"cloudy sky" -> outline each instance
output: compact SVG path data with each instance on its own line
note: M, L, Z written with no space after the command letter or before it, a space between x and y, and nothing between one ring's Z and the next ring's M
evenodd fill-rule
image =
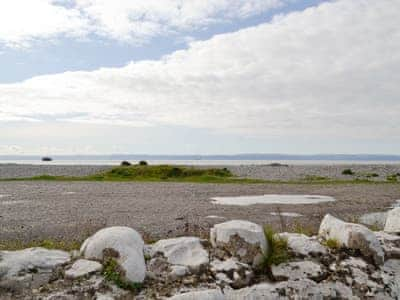
M284 153L400 153L400 0L394 0L166 0L0 0L0 154L94 154L117 153L179 154Z

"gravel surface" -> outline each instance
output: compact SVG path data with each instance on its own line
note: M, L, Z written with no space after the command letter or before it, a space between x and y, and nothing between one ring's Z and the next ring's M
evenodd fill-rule
M279 230L291 230L298 224L313 230L317 228L323 215L329 212L346 220L351 220L367 212L373 212L386 209L393 204L395 200L400 199L400 184L319 184L314 185L308 184L221 184L158 183L77 182L0 182L0 240L30 240L51 238L71 240L76 239L80 240L104 226L122 225L131 226L139 230L148 240L162 237L192 234L201 235L207 232L212 225L225 219L244 219L263 224L270 224ZM213 205L209 198L220 196L259 195L270 194L308 194L334 196L337 202L306 205L254 205L245 207ZM279 210L283 212L300 213L303 217L280 217L269 214Z
M379 175L379 177L369 179L374 180L385 180L388 175L400 173L400 164L380 165L370 165L293 165L277 167L266 165L254 165L226 166L236 175L249 178L271 180L292 180L303 179L307 176L317 176L326 177L334 179L347 179L352 180L357 176L342 175L343 169L352 169L358 176L375 173ZM111 166L79 165L28 165L0 164L0 178L13 178L30 177L42 175L67 176L84 176L104 171L113 167ZM198 166L203 168L208 166Z
M111 166L80 165L41 165L9 164L0 164L0 179L11 178L26 178L43 175L62 176L84 176L105 171L106 170L111 168Z

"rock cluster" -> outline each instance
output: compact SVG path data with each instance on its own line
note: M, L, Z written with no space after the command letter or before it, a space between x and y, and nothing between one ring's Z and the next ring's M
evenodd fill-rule
M262 227L251 222L236 220L215 225L210 231L210 241L194 237L183 237L161 240L153 244L145 245L140 234L133 229L125 227L111 227L100 230L85 241L78 253L69 253L64 251L39 248L0 252L0 299L158 299L187 300L318 299L400 299L400 233L398 213L396 209L389 212L384 231L374 232L362 225L345 222L327 214L322 221L318 236L309 237L303 234L291 233L275 234L276 238L286 240L289 259L276 265L265 265L267 258L276 250L265 235Z

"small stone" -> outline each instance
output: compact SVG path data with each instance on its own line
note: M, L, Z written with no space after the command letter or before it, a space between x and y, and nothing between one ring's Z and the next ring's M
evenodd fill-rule
M103 267L101 264L95 261L92 261L84 259L78 259L72 266L72 267L65 272L66 277L69 278L74 279L92 274L101 271Z
M327 253L327 248L322 245L314 238L311 238L303 234L291 233L282 233L278 235L282 238L287 239L288 244L288 248L296 254L300 254L302 256L315 256L322 255Z

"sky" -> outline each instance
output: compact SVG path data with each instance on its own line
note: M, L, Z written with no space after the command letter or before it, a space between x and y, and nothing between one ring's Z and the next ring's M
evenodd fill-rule
M339 0L333 1L311 0L113 0L0 0L0 155L17 154L103 154L120 153L143 154L212 154L267 153L308 154L323 153L361 153L400 154L400 0Z

